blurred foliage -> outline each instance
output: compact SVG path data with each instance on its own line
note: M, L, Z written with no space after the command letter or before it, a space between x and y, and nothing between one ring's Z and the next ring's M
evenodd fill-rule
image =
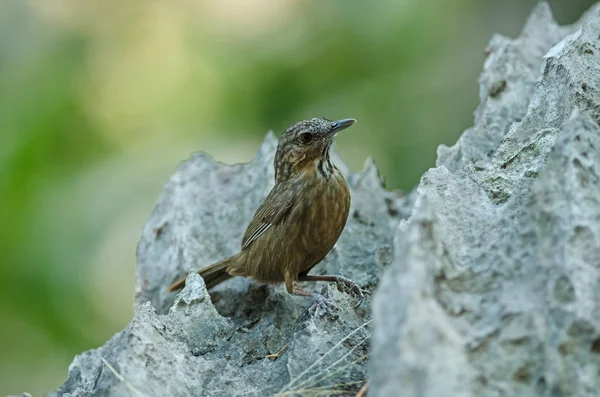
M483 50L493 31L516 36L535 1L413 0L371 2L343 0L313 1L242 0L161 2L149 1L3 0L0 4L0 246L3 258L0 268L0 395L27 391L37 394L53 389L63 380L74 354L98 346L125 326L132 313L135 242L154 201L175 165L196 150L206 150L223 162L248 161L269 128L280 133L288 124L307 117L356 118L360 123L337 138L337 149L355 171L369 155L379 164L389 187L407 190L414 186L423 172L434 164L437 144L452 144L469 124L478 101L477 78L483 59ZM569 23L594 2L567 0L550 2L560 22Z

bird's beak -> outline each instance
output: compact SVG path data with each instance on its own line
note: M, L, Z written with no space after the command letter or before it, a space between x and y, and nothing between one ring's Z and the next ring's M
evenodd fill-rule
M331 125L331 130L329 134L334 135L338 132L349 127L354 124L357 120L350 118L346 119L344 119L332 122Z

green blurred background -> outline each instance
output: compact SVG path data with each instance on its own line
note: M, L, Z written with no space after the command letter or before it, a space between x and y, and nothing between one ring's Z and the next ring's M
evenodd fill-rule
M337 149L355 172L369 155L379 164L389 187L407 190L416 185L421 174L434 164L437 144L453 144L462 131L472 125L472 114L478 102L477 80L486 44L494 32L516 37L536 0L436 0L336 1L226 0L201 1L31 0L0 0L0 395L28 391L36 395L56 388L64 379L74 354L99 346L127 324L133 309L133 288L136 242L156 198L174 168L193 151L205 150L226 163L250 160L269 128L279 134L288 124L307 117L356 118L360 123L337 138ZM549 1L560 23L572 23L594 1Z

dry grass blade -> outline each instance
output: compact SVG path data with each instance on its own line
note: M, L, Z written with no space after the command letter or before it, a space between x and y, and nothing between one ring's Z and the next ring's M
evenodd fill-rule
M340 372L345 369L362 361L366 359L370 355L366 354L347 364L336 369L335 371L331 372L325 376L315 381L314 384L317 384L323 381Z
M324 386L307 388L303 389L299 389L276 394L275 396L280 397L306 395L316 396L317 395L331 395L348 393L348 390L339 390L334 388L353 385L363 383L363 381L354 381L352 382L348 382L330 385Z
M359 391L355 397L365 397L368 389L368 383L367 381Z
M287 344L281 348L277 353L266 355L265 358L276 358L280 357L283 353L289 346L289 344Z
M141 396L143 396L143 394L127 381L122 375L118 373L114 367L103 357L101 357L101 360L113 374L114 376L122 382L124 382L127 387L135 393Z
M310 383L317 384L324 380L329 378L332 375L340 372L340 370L360 361L368 356L368 354L364 356L358 360L346 365L339 368L335 371L330 373L330 374L315 380L314 378L324 373L338 364L351 354L366 341L370 338L372 334L368 334L368 335L349 351L336 361L321 371L301 382L297 387L301 387L306 385Z
M320 358L312 364L301 373L295 378L288 383L280 392L284 392L288 390L300 379L313 368L317 365L326 357L354 334L372 322L372 319L360 326L354 330L341 340Z

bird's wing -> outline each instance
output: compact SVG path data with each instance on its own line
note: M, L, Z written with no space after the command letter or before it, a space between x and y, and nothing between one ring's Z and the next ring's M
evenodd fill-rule
M293 204L293 189L287 189L283 182L273 188L256 212L252 220L245 231L242 241L242 250L246 249L253 241L255 241L274 225L276 225L282 221L288 213Z

